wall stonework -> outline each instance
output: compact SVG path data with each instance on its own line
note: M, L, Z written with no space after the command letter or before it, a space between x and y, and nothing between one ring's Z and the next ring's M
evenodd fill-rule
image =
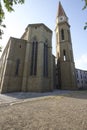
M11 38L10 39L8 43L4 52L3 52L0 62L1 60L1 64L0 71L1 71L0 78L0 91L1 93L10 92L25 91L39 92L52 91L53 89L52 83L53 78L52 74L53 76L52 56L52 31L47 27L43 24L30 24L26 29L26 30L21 39ZM37 41L38 45L37 58L37 62L36 75L30 75L31 69L32 52L32 48L34 40L35 41ZM44 44L47 44L48 46L48 76L46 77L44 77L43 72L44 65L43 61L44 55ZM20 61L19 62L19 63L16 62ZM8 52L8 56L7 54Z
M1 79L0 83L1 93L7 92L20 91L21 91L21 87L22 77L24 65L25 51L26 41L24 40L14 38L10 38L10 39L6 47L7 48L3 53L1 59L2 62L4 59L4 64L2 63L1 71L3 68L3 73L0 75ZM16 63L19 58L20 61L18 75L18 76L15 75L16 67ZM6 55L5 59L2 58Z

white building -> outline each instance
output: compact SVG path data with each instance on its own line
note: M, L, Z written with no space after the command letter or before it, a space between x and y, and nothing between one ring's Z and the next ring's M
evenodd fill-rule
M77 85L79 89L87 89L87 71L78 69L76 69L76 75L77 81Z

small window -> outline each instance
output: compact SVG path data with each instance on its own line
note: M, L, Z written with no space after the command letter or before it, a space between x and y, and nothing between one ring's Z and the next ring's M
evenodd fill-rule
M79 80L76 81L79 83Z
M82 76L81 74L81 78L82 80Z
M80 82L83 84L83 81Z
M63 50L63 60L66 61L66 52L67 51Z

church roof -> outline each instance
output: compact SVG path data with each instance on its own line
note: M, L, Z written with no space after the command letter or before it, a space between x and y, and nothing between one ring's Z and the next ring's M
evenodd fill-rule
M40 23L36 23L34 24L30 24L26 27L25 31L22 36L21 38L23 38L24 35L26 35L26 31L27 32L29 27L35 27L36 28L42 26L49 32L52 33L52 30L45 25L46 24Z
M63 16L67 17L67 16L61 4L61 2L59 2L58 11L57 16L60 17L58 16Z
M52 33L52 30L45 25L46 24L40 23L37 23L33 24L29 24L26 29L29 27L37 27L42 26L48 31Z

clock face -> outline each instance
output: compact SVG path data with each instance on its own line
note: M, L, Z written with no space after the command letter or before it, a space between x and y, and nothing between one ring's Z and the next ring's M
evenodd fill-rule
M64 17L62 15L59 19L60 22L64 20Z
M67 18L65 16L61 16L57 18L56 21L57 23L65 21L67 21Z

